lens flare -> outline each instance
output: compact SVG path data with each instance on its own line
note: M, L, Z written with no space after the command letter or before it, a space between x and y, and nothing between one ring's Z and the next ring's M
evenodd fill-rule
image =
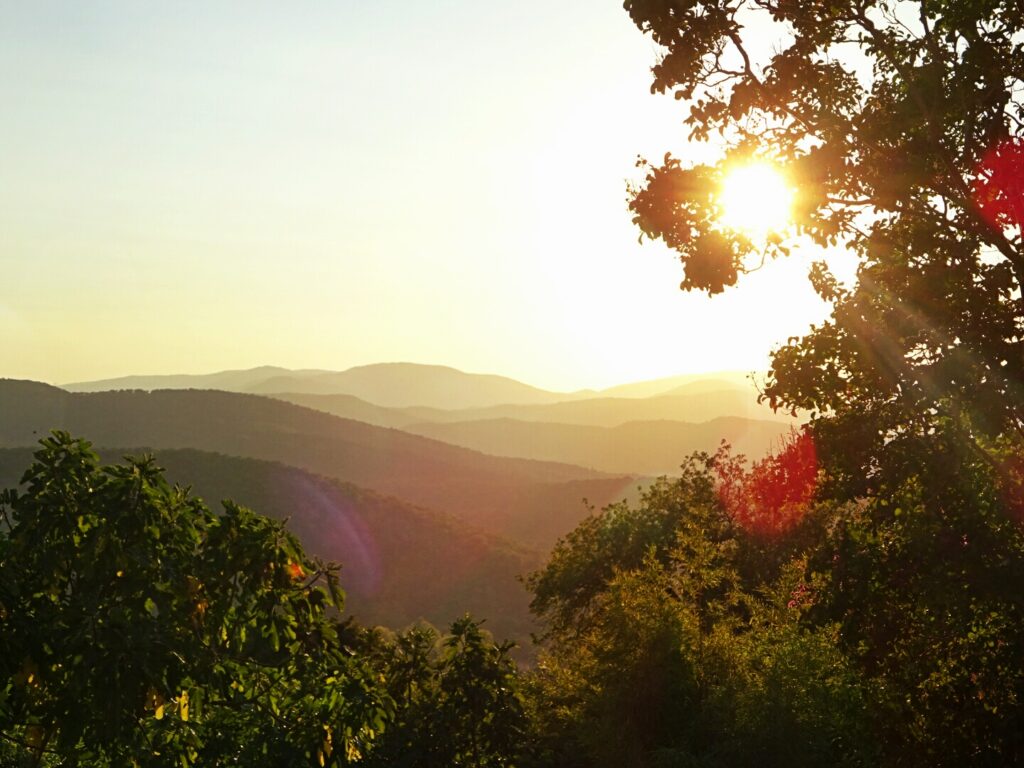
M979 167L972 188L976 203L984 218L995 228L1002 229L1015 227L1024 230L1024 139L1017 138L1004 141L991 148L985 155Z
M754 238L763 238L771 232L784 228L790 222L793 199L793 191L780 171L768 163L754 163L736 167L727 173L722 182L719 200L723 213L721 221L726 226Z
M719 501L735 522L749 533L764 537L768 537L784 534L801 521L816 492L819 466L818 456L813 436L806 431L792 433L784 439L779 450L759 460L748 470L737 460L721 461L716 468Z
M291 507L304 510L304 515L292 517L289 527L302 540L310 543L310 554L341 562L345 567L345 585L351 597L361 600L373 599L382 587L385 576L382 561L374 534L363 518L364 513L356 502L343 493L339 493L328 484L298 472L290 472L275 480L273 489L277 497L287 500ZM291 579L305 578L305 571L299 563L291 563L287 569Z

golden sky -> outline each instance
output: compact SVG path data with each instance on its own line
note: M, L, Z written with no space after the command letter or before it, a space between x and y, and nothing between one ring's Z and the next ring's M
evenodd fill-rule
M619 2L415 2L404 0L235 4L226 2L146 3L65 1L0 5L0 148L0 354L0 375L61 382L139 373L202 372L267 364L337 369L379 361L429 362L512 376L540 386L571 390L692 371L764 368L770 348L825 316L804 275L811 253L769 267L715 300L679 292L680 267L663 247L638 243L624 201L637 154L697 157L709 149L685 146L682 105L648 93L655 48L631 25Z

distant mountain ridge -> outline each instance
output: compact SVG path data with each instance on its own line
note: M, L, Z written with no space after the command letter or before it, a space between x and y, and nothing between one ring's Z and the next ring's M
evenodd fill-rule
M616 386L601 391L587 390L560 392L542 389L504 376L466 372L446 366L397 362L359 366L340 371L316 369L294 370L272 366L196 375L129 376L111 379L68 383L61 388L75 392L93 392L129 389L213 389L261 394L346 395L357 397L373 405L395 408L418 407L458 410L506 405L538 405L603 397L628 398L647 398L682 387L753 390L745 375L727 372L716 374L690 374Z
M675 392L680 393L687 392L691 394L702 391L725 389L740 389L753 392L753 386L750 373L730 371L708 373L686 374L650 380L628 383L603 389L596 393L596 396L611 398L646 398Z
M775 414L768 406L757 402L755 393L735 386L718 389L696 383L681 386L666 394L642 398L616 397L592 397L576 400L537 404L506 404L480 408L458 409L442 409L421 407L387 408L376 406L349 395L325 395L290 393L273 394L272 397L346 418L351 418L383 426L405 429L424 423L449 423L505 419L521 421L588 426L614 427L637 421L671 421L701 423L720 418L741 418L776 422L785 425L796 423L788 414Z
M136 389L141 390L170 389L221 389L227 391L246 391L251 387L271 378L281 376L313 376L329 372L317 369L295 370L274 366L262 366L250 369L228 370L206 374L133 375L101 380L77 382L61 385L62 389L74 392L93 392Z
M494 455L564 462L607 472L655 475L675 473L684 457L697 450L713 452L726 439L736 452L758 458L777 446L780 437L796 423L792 419L778 419L741 390L701 392L697 385L684 385L677 390L686 393L645 399L599 398L565 404L534 406L501 406L485 409L454 411L421 408L391 409L374 406L349 395L313 395L281 394L273 397L340 416L418 434ZM747 416L732 416L737 412L746 412Z
M250 392L262 394L289 392L312 394L349 394L376 405L389 407L424 406L446 409L468 407L481 407L503 403L544 403L588 397L590 392L562 393L543 390L506 377L489 374L466 373L450 367L404 363L386 363L351 368L346 371L309 376L276 376L249 388Z
M379 406L390 407L421 406L439 408L483 407L505 403L545 403L591 396L591 391L566 393L544 390L506 377L490 374L468 373L446 366L405 363L381 363L334 371L312 369L295 371L270 366L244 370L197 375L131 376L105 380L69 383L61 388L75 392L94 392L129 389L153 390L164 389L211 389L258 394L289 392L305 394L348 394Z

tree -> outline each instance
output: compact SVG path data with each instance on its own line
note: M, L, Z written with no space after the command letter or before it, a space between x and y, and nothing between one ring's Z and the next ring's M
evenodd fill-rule
M703 141L717 135L724 153L715 165L688 165L670 155L659 165L646 165L646 181L633 191L630 207L640 231L678 251L684 270L683 289L716 293L733 284L765 258L784 256L792 247L840 246L854 250L861 262L855 286L841 286L821 262L810 274L817 292L834 306L831 320L775 352L765 394L774 406L803 409L816 417L815 434L833 486L852 496L883 484L881 471L895 465L904 477L912 473L923 442L937 429L957 436L959 450L991 464L993 439L1024 434L1024 306L1020 303L1024 277L1024 184L1024 5L1018 0L626 0L631 19L662 48L651 89L688 101L690 138ZM779 164L796 189L792 226L761 241L722 226L718 186L728 169L755 157Z
M30 766L49 759L60 765L348 765L369 750L393 706L372 668L345 648L348 629L330 614L344 607L333 569L308 559L282 524L226 502L224 514L215 515L185 489L168 485L152 458L130 459L123 465L101 467L88 443L59 432L44 440L18 491L5 491L0 504L0 738Z
M723 466L729 483L761 487L763 470L739 472L738 463L724 450L714 457L694 456L678 480L660 479L635 507L618 504L587 520L556 547L549 563L528 581L535 594L533 607L548 624L536 670L529 677L532 718L538 733L538 766L623 766L878 765L877 741L871 737L874 713L872 689L836 642L836 625L823 621L809 627L800 625L804 589L799 559L806 551L801 522L771 531L735 514L730 494L719 494ZM776 568L764 568L765 537L775 541Z
M1024 713L1019 706L1024 688L1024 647L1020 642L1024 621L1024 600L1018 586L1024 582L1024 528L1005 515L995 477L984 477L985 467L936 492L934 483L915 479L896 492L847 506L810 557L808 587L800 599L805 626L837 626L836 643L846 656L886 693L877 704L887 715L879 719L878 741L885 744L889 761L901 765L1019 765L1024 758Z
M698 454L682 464L680 477L673 482L659 481L646 490L641 505L632 506L624 501L611 505L600 513L591 515L555 546L545 567L528 578L527 585L533 595L531 610L544 621L550 633L557 635L579 631L588 624L594 601L605 589L617 571L639 568L650 556L660 563L666 563L684 520L694 508L705 509L715 508L716 488L710 469L712 457ZM731 526L722 528L727 521L715 515L705 521L710 529L706 535L729 539Z
M1024 627L1024 603L1016 586L1024 573L1024 305L1024 5L1018 0L711 0L626 0L634 22L663 48L652 87L688 101L691 139L720 138L724 154L717 164L688 166L673 156L646 168L646 180L631 197L634 220L646 236L662 240L681 255L685 288L716 293L735 283L761 259L783 257L794 247L845 247L856 253L860 264L854 284L842 286L821 262L809 274L817 293L832 305L831 319L775 352L765 394L771 405L810 413L808 436L820 471L810 498L829 513L829 524L812 544L792 603L802 626L817 635L834 626L836 644L864 678L884 693L878 705L887 714L876 736L888 761L902 765L1010 765L1024 761L1020 640ZM792 225L761 240L723 226L718 186L729 167L760 158L781 167L796 189ZM731 494L755 514L762 505L758 493ZM761 472L767 478L795 474L780 463ZM766 27L777 47L763 45Z
M454 622L444 638L429 625L414 626L391 640L374 631L365 638L366 650L375 660L375 666L381 670L396 705L394 716L367 764L384 768L428 768L513 766L524 745L526 724L516 667L509 655L511 643L494 644L478 623L467 616Z

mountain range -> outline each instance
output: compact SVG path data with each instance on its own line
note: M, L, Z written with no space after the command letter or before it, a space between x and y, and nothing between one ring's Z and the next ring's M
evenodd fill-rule
M643 398L608 397L598 396L582 399L541 404L503 404L480 408L444 409L418 406L387 408L367 402L349 394L322 395L297 393L277 393L270 396L339 416L402 429L422 423L444 423L504 419L522 421L612 427L635 421L656 421L663 420L699 423L722 417L737 417L775 422L778 426L795 423L789 416L774 414L768 406L757 403L754 392L732 385L724 385L720 388L694 391L687 385L664 394Z
M445 366L404 363L379 363L335 371L316 369L294 370L273 366L194 375L129 376L109 379L68 383L60 386L67 391L90 392L130 389L209 389L260 394L351 395L374 405L396 408L419 406L439 409L460 410L512 404L543 404L596 398L645 398L688 387L692 393L724 389L738 389L754 393L748 375L732 372L703 375L690 374L616 386L597 391L585 389L572 392L559 392L541 389L507 377L488 374L469 373Z
M211 390L120 391L93 393L70 393L51 386L28 382L0 382L0 447L25 447L55 427L86 437L100 447L188 448L280 462L449 513L468 523L534 547L549 547L579 521L578 500L585 497L601 504L616 497L633 484L633 477L609 475L569 464L497 457L401 431L341 418L271 398Z
M172 479L191 486L210 503L229 498L287 522L311 553L341 562L351 610L363 621L399 627L421 618L443 625L466 610L489 619L492 630L523 642L532 628L525 590L517 579L540 565L553 544L594 509L636 494L651 475L672 473L691 451L713 451L724 438L738 451L759 457L795 423L758 404L752 383L740 374L688 375L622 385L599 391L553 392L500 376L470 374L442 366L389 363L338 371L265 367L203 375L135 376L56 387L36 382L0 380L0 487L13 485L28 462L32 445L54 428L90 439L107 458L153 451Z
M403 363L382 363L350 368L344 371L294 370L266 367L201 375L131 376L114 379L66 384L63 388L69 391L88 392L127 389L212 389L261 394L288 392L307 394L349 394L378 405L393 407L417 405L439 408L469 408L508 403L544 403L590 396L591 392L561 393L540 389L509 378L495 375L468 373L444 366Z

